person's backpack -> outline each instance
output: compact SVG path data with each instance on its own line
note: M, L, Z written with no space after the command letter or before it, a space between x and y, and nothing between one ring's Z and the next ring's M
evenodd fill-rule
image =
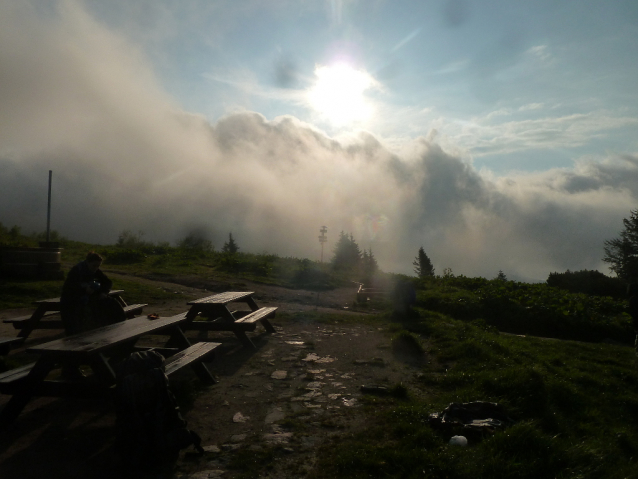
M115 391L117 418L116 423L117 432L116 443L122 458L127 462L140 466L153 464L176 459L180 450L193 444L199 453L203 453L200 436L186 428L187 425L181 414L175 398L169 388L168 379L164 372L164 357L155 351L133 352L122 364L119 370Z

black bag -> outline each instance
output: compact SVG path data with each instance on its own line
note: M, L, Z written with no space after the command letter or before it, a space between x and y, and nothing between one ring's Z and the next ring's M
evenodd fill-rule
M175 398L169 388L168 379L164 372L164 357L155 351L133 352L121 365L115 390L117 418L116 423L117 432L116 443L122 457L125 461L140 466L153 464L176 459L180 450L193 444L199 452L203 453L200 436L186 428L187 424L181 414Z
M102 298L88 302L91 308L93 327L100 327L125 321L126 319L126 314L122 306L115 298L107 296L106 298Z

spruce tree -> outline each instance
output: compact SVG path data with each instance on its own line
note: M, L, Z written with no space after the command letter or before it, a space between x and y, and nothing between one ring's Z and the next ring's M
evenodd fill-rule
M334 255L332 261L333 267L336 269L354 269L358 267L362 260L362 254L358 245L351 234L349 235L341 231L340 236L335 246Z
M609 264L611 270L620 278L629 282L634 282L638 281L638 209L630 211L630 217L622 220L625 228L621 233L619 237L611 240L606 240L604 250L605 254L603 261Z
M433 266L430 260L424 251L423 247L420 247L418 254L413 263L414 267L414 271L418 277L423 278L428 277L432 277L435 275Z
M363 276L366 281L370 281L373 275L377 272L378 268L378 264L370 247L369 251L364 250L362 260L362 270Z
M376 259L373 254L371 247L370 247L368 255L368 268L370 272L370 274L375 274L378 270L378 263Z
M239 248L232 236L232 233L229 233L229 239L228 241L224 243L222 250L224 253L235 254L239 249Z

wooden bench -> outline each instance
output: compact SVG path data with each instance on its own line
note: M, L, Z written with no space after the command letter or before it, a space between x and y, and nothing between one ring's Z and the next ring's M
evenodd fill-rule
M12 324L15 329L22 329L21 326L25 324L33 316L31 315L22 316L13 318L8 318L3 320L3 323ZM43 314L43 318L56 315L60 315L58 311L50 311Z
M276 311L279 307L261 307L261 308L246 315L236 320L234 324L253 324L257 322L257 321L261 321L267 331L271 333L275 333L276 331L272 325L267 320L268 318L275 317Z
M18 367L2 373L0 373L0 393L5 394L13 394L13 393L18 385L18 383L26 377L36 363L35 362Z
M15 329L21 330L30 322L32 315L16 317L3 320L4 323L12 324ZM144 307L148 306L148 304L133 304L122 307L128 320L142 313ZM63 324L61 320L49 320L45 321L39 320L35 329L63 329ZM59 311L49 311L43 315L42 319L60 314Z
M200 342L192 345L187 348L165 359L165 373L168 378L177 371L198 361L202 361L209 357L221 343L209 342ZM37 363L33 362L2 373L0 373L0 394L13 394ZM58 396L62 395L61 389L66 387L64 395L73 395L69 393L77 382L59 379L53 381L49 380L45 385L44 383L38 392L39 395L49 395ZM83 387L81 395L85 395L86 391Z
M167 358L165 362L165 374L169 376L184 367L197 361L201 361L205 359L214 352L215 349L221 345L221 343L209 342L200 342L194 344L183 350Z
M13 337L9 338L5 337L0 337L0 355L7 355L13 345L24 342L24 338L18 337Z
M143 308L149 305L147 304L134 304L132 305L128 305L123 307L125 313L127 318L130 319L134 318L137 315L142 314Z
M356 294L356 301L359 302L367 302L367 301L377 297L383 297L387 296L387 291L382 289L374 288L363 288L364 284L360 284L359 288Z

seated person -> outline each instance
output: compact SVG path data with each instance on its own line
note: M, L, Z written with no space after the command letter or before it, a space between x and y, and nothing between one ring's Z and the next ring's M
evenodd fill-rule
M113 283L100 269L103 258L95 252L89 252L85 260L72 267L69 272L64 283L60 300L60 309L62 321L67 335L75 334L102 326L125 320L126 316L122 307L115 299L107 296Z

